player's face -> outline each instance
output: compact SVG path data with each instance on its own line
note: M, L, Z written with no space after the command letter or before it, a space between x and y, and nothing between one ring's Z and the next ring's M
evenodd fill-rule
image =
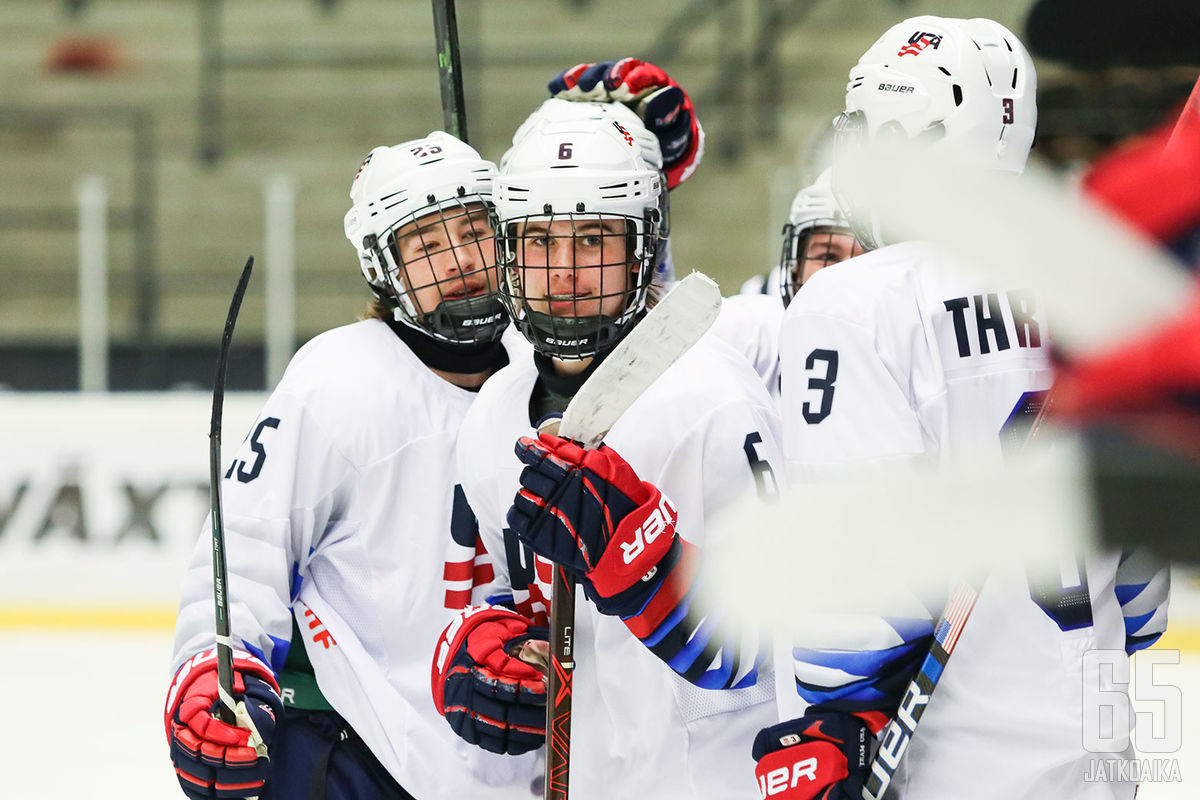
M483 296L496 291L498 285L492 229L486 208L480 203L451 207L421 217L398 230L395 239L395 254L401 267L400 274L421 316L433 312L443 301Z
M619 316L625 307L633 268L628 261L624 220L608 218L575 218L549 221L530 221L523 224L520 234L520 247L517 260L525 301L531 310L562 317Z
M821 269L848 259L863 253L864 249L850 231L844 228L818 227L811 231L797 260L797 265L792 277L796 288Z

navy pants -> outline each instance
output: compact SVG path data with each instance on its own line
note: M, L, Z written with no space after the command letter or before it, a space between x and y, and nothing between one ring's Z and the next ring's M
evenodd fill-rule
M269 774L262 800L416 800L396 782L344 720L334 711L309 711L285 707L269 749L271 761Z

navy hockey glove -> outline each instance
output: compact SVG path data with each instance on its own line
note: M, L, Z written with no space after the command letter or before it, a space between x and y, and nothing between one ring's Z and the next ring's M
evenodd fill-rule
M520 475L521 487L507 516L508 527L537 554L568 569L580 579L585 591L603 614L626 616L637 613L681 557L682 545L676 534L676 510L672 503L652 484L640 480L632 468L608 445L588 451L571 441L542 432L537 440L522 436L515 447L518 457L527 465Z
M251 654L234 650L233 692L235 699L244 702L248 718L233 726L220 721L215 715L219 703L216 649L203 652L186 661L174 677L167 698L164 720L172 760L184 793L194 800L249 798L262 794L269 767L267 751L282 706L276 681L270 670Z
M500 606L481 606L466 609L443 631L436 648L431 677L434 704L460 738L494 753L517 755L534 749L545 743L546 685L541 669L516 657L515 653L526 640L547 638L547 628L535 626L525 617Z
M673 189L691 175L702 159L704 135L691 100L683 89L660 68L651 63L632 58L622 60L580 64L560 73L548 83L548 89L552 97L577 101L622 102L636 112L659 142L669 189Z
M780 800L859 800L870 766L873 737L870 726L863 718L849 713L830 712L811 714L763 729L757 735L753 745L753 757L757 763L755 770L761 798L776 798Z

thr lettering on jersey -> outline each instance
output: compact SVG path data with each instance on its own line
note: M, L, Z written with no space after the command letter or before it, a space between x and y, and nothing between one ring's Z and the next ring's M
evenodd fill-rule
M799 760L793 763L790 768L785 766L774 769L758 777L760 797L764 799L781 793L798 786L801 779L806 779L811 782L817 779L815 774L818 763L816 758L808 758Z
M944 301L945 310L951 315L959 356L964 358L1009 350L1014 346L1021 348L1038 348L1042 346L1040 325L1036 316L1038 311L1034 294L1026 290L1011 290L1002 293L998 292L954 298Z

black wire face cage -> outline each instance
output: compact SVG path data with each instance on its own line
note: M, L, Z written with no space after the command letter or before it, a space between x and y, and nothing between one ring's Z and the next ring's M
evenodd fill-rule
M819 270L865 252L863 246L857 241L854 231L833 219L822 219L801 225L784 224L779 287L785 308L803 283L805 269L812 264Z
M640 219L619 213L572 213L533 215L504 220L497 244L497 257L504 267L500 294L517 328L540 353L562 360L578 360L609 350L638 319L643 309L659 251L659 225L649 217Z
M379 263L387 265L389 299L396 304L396 319L442 340L460 343L486 343L499 339L508 322L498 295L499 272L494 262L495 248L490 204L481 197L467 195L450 204L432 208L427 213L403 221L385 234L386 255L376 242L374 255Z

